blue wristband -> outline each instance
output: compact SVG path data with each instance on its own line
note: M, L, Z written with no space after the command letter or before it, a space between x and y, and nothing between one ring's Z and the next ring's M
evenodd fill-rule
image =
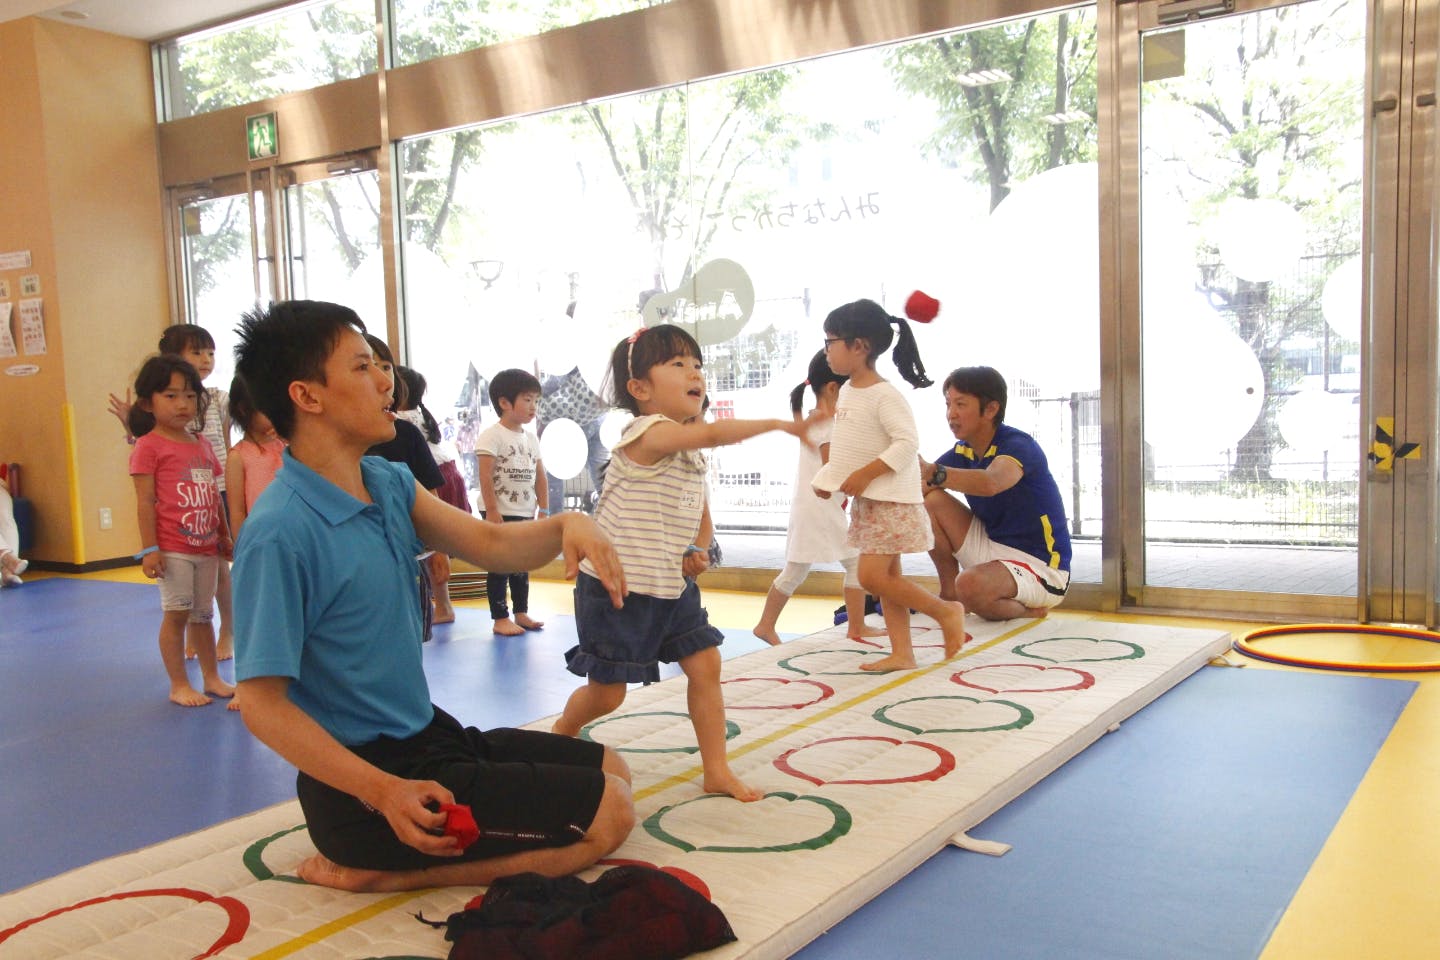
M692 543L685 548L684 554L701 553L707 553L707 550Z
M133 559L137 560L141 560L147 555L151 553L159 552L160 548L156 544L143 549L137 553L133 555Z

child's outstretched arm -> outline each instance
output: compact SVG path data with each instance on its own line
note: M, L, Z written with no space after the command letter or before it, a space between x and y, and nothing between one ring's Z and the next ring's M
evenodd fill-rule
M417 534L424 543L433 548L468 560L484 569L531 570L563 554L567 579L576 576L581 558L589 560L617 609L622 606L626 590L624 573L610 540L591 518L581 513L562 513L531 522L496 525L487 523L434 497L424 496L418 486L411 517Z
M113 393L109 394L108 410L119 420L125 432L126 443L132 444L136 441L130 429L128 418L130 409L133 404L131 389L127 386L124 401Z
M807 420L757 419L727 419L714 422L698 421L682 424L671 422L658 422L625 448L629 457L637 463L650 464L669 454L681 451L703 449L734 444L768 432L781 431L804 440L811 420Z

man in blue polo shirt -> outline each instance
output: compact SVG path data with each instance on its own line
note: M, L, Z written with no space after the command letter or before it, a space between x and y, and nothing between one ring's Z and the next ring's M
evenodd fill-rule
M1043 451L1030 435L1003 423L1007 399L1007 383L995 369L981 366L955 369L944 382L948 424L958 442L932 464L921 459L926 504L936 539L930 554L938 572L942 599L959 599L968 610L990 620L1043 616L1063 599L1069 584L1071 548L1063 502ZM951 491L964 495L965 503L951 495Z
M588 517L573 512L526 524L493 525L457 510L420 488L406 466L363 455L369 447L393 437L392 380L373 360L359 317L345 306L291 300L244 316L235 364L257 405L289 442L283 466L247 518L235 559L236 671L243 719L253 734L298 768L297 792L317 853L297 869L305 881L350 890L395 890L450 885L486 885L498 877L528 871L557 876L581 870L620 846L635 822L627 766L616 752L597 744L538 731L468 729L431 703L422 661L418 552L425 546L463 557L484 568L531 569L563 552L571 576L584 556L594 565L617 608L625 593L624 575L608 539ZM483 836L467 846L445 831L448 805L469 806Z

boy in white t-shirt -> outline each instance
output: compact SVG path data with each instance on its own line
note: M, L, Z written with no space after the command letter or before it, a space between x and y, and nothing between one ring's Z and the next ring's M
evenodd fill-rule
M483 518L495 524L535 519L536 511L549 514L548 490L538 438L523 427L535 419L542 389L537 377L521 369L510 368L497 373L490 383L490 399L500 419L477 436L475 447ZM543 624L528 615L528 572L487 571L487 595L496 635L512 636L543 628ZM513 620L507 602L507 588L515 610Z

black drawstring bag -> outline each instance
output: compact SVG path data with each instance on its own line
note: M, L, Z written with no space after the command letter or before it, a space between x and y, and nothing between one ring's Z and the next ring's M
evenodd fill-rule
M421 920L446 929L446 939L453 942L448 960L553 960L674 960L737 940L721 909L676 877L649 866L623 866L610 869L591 883L572 876L549 878L532 872L501 878L464 910L451 915L444 924Z

